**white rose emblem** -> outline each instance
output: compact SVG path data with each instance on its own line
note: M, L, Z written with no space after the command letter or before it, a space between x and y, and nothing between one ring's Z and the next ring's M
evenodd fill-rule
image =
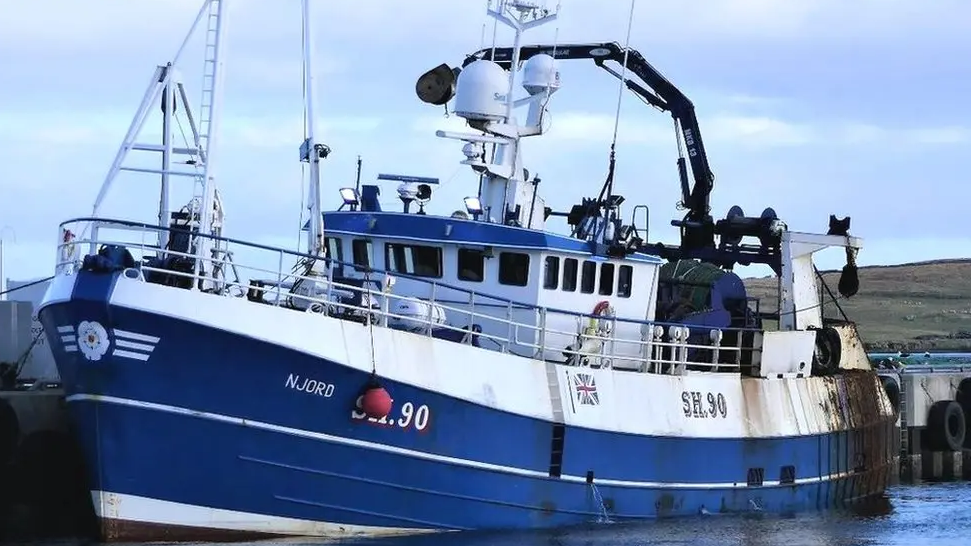
M107 351L109 346L109 341L106 329L99 323L95 321L83 321L78 325L77 334L78 346L83 354L88 360L97 361L101 359Z

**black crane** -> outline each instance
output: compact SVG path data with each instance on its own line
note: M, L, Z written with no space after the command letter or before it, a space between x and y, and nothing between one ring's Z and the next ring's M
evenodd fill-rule
M680 245L638 244L636 250L653 253L669 260L684 259L699 259L730 269L736 264L746 265L760 263L770 265L777 273L781 270L780 234L776 212L771 208L766 208L759 217L746 217L740 207L733 206L724 219L715 221L710 212L710 198L714 185L714 177L709 164L694 106L690 99L648 62L640 52L632 48L625 48L615 42L600 43L529 45L520 47L520 63L535 55L546 54L560 60L587 59L617 78L634 94L652 106L670 113L680 134L679 147L686 153L679 153L677 163L682 195L679 205L688 211L681 220L672 220L672 225L680 228ZM509 70L514 50L511 46L480 49L467 56L461 67L451 68L443 64L423 74L417 82L416 91L422 102L439 105L445 105L454 95L456 79L462 68L478 60L489 60ZM577 211L589 210L589 206L608 207L621 196L606 195L609 179L598 199L586 199L569 213L552 213L559 216L571 216L571 224L575 223ZM627 74L635 76L639 82L607 65L608 60L625 67ZM758 237L759 244L742 244L743 237ZM687 162L690 162L691 175L689 179Z

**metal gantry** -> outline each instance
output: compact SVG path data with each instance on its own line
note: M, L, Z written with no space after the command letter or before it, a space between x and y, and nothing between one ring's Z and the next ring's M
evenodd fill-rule
M173 177L190 178L193 186L187 221L193 230L219 236L222 228L222 207L216 187L213 156L216 150L223 82L223 55L225 31L225 0L204 0L186 37L170 62L156 67L137 111L119 148L93 205L92 216L97 216L115 180L121 172L154 174L160 176L158 223L167 228L171 217L170 186ZM206 22L202 95L198 120L194 117L178 67L186 47L204 18ZM143 131L150 114L159 104L162 115L162 143L141 141ZM161 155L160 167L146 167L135 163L132 152L155 152ZM195 237L196 253L201 257L220 251L211 239ZM173 144L176 125L182 127L176 115L180 110L189 127L189 135L182 134L186 145L179 147ZM162 249L167 245L167 232L161 231L158 243Z

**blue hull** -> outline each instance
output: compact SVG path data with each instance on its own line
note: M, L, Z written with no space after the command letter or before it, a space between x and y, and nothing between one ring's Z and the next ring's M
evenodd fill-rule
M562 425L509 413L397 382L384 383L395 399L395 422L382 424L355 417L355 401L369 374L271 343L193 324L188 320L110 305L116 275L81 272L70 299L45 306L40 314L69 396L70 407L88 463L92 491L246 515L240 524L208 524L160 515L147 522L123 511L99 510L105 540L210 540L248 535L341 534L341 529L365 529L364 534L392 531L541 528L589 523L605 517L616 521L686 515L760 511L778 513L823 509L882 493L893 473L893 420L876 418L857 428L825 434L774 438L708 438L640 436ZM112 349L91 361L64 341L65 325L76 325L95 320L108 330ZM850 393L868 394L854 390L852 373L845 378ZM306 526L259 521L309 522Z

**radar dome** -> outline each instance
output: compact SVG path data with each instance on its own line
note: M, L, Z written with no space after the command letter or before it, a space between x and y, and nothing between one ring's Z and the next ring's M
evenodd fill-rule
M528 59L524 66L522 84L524 88L531 96L549 90L550 93L555 92L560 86L560 75L553 57L547 54L537 54Z
M455 114L469 120L477 120L496 121L504 119L506 114L506 97L509 83L507 71L492 61L478 60L471 63L462 70L458 77L455 98Z

